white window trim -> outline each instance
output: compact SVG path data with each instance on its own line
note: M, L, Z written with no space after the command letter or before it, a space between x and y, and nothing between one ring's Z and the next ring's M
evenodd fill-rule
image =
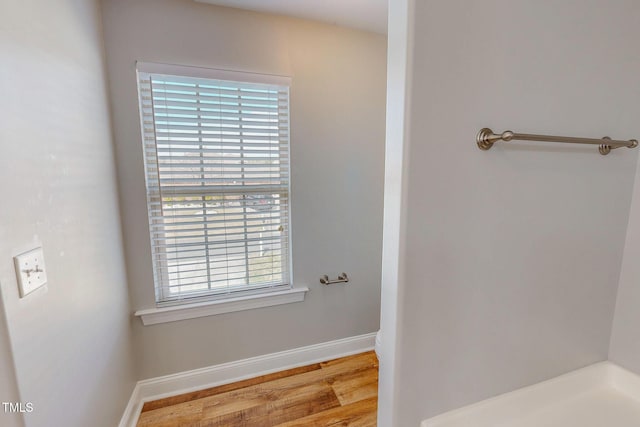
M238 297L221 300L216 300L165 307L160 307L135 311L135 316L140 317L145 326L215 315L246 310L304 301L306 293L310 290L306 287L299 287L277 292L264 293Z
M137 61L136 68L138 72L163 74L188 77L236 81L241 81L249 83L272 84L276 85L291 86L292 77L287 76L235 71L179 65Z

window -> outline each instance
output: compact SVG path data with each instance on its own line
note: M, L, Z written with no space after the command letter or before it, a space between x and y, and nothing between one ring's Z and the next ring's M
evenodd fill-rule
M176 66L138 63L138 82L146 179L148 213L157 303L177 303L202 299L217 299L290 289L289 212L289 78Z

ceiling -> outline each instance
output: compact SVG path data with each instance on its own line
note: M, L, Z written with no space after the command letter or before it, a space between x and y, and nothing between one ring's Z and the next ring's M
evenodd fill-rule
M387 33L387 0L261 0L195 0L199 2L262 12L279 14L314 20L385 34Z

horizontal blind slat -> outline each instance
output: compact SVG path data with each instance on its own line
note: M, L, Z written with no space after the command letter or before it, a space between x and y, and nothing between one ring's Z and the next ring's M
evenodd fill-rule
M153 92L148 89L142 92L142 100L148 104L154 101L166 98L170 99L199 100L231 105L238 104L277 106L286 107L287 103L286 94L263 94L254 92L250 93L226 91L224 93L202 87L198 88L190 87L191 88L163 87L160 85L153 85Z
M200 115L209 120L239 120L271 122L274 121L288 121L288 114L282 111L270 113L247 112L241 113L233 113L211 108L201 108L201 109L182 107L178 105L155 105L154 117L163 117L163 115L175 115L179 117L192 117Z
M286 115L281 121L276 118L265 118L262 120L251 120L238 117L234 118L215 119L211 119L195 114L186 114L171 116L156 113L154 117L150 114L144 116L144 126L153 126L154 119L163 125L167 122L170 121L174 127L178 128L184 124L188 124L193 125L199 123L203 126L216 126L224 129L237 130L240 125L246 126L248 128L254 127L258 128L263 127L275 127L281 130L288 130L288 123Z
M271 85L257 85L253 86L249 84L236 85L236 87L232 87L224 81L219 81L210 85L210 82L215 82L215 80L210 81L195 79L187 81L182 81L178 78L168 78L162 79L159 74L152 85L153 89L166 90L189 90L195 88L197 84L201 84L204 89L216 87L215 91L224 94L233 95L240 92L249 96L256 96L261 97L277 94L285 94L288 92L287 87ZM142 80L146 83L147 87L151 88L151 80Z
M255 194L280 194L284 196L288 193L288 187L286 182L264 185L231 185L209 186L188 186L164 185L162 189L163 194L179 194L187 196L202 196L222 194L232 195Z

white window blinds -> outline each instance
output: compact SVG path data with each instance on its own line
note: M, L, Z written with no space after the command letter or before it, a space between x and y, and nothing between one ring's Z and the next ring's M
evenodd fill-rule
M220 297L290 288L289 216L289 79L276 77L198 69L189 67L164 66L165 73L152 72L159 65L138 63L138 81L146 175L148 212L157 302L179 302L185 299ZM211 74L222 79L202 77Z

